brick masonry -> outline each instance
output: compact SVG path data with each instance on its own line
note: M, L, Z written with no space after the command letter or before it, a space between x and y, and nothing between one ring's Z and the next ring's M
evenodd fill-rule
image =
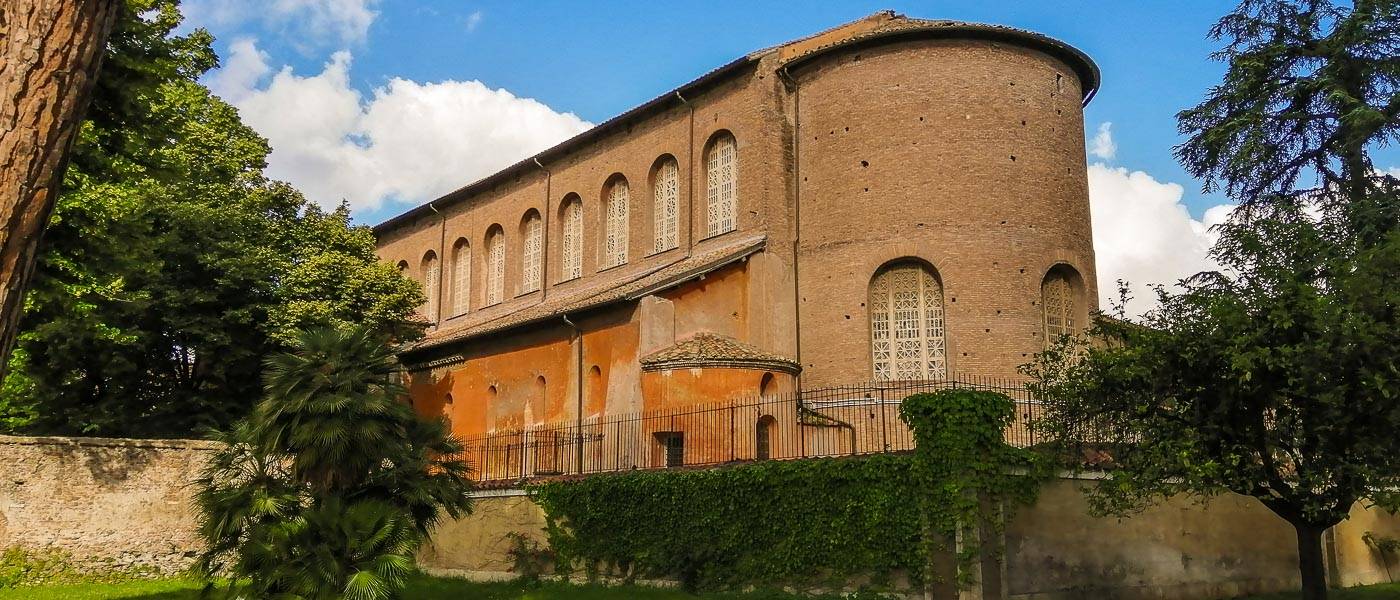
M876 14L811 37L754 53L689 86L515 166L376 227L379 255L422 281L424 255L449 256L458 239L473 246L468 314L445 314L422 347L405 355L411 364L438 364L414 373L412 395L421 412L448 415L458 433L471 434L652 408L638 364L644 334L648 348L665 347L697 332L715 332L802 364L793 386L815 388L873 379L868 302L871 278L893 261L921 261L943 285L949 375L1009 378L1045 344L1040 285L1051 268L1074 270L1077 322L1084 323L1097 298L1084 151L1083 103L1098 82L1088 58L1059 42L1013 29ZM685 284L653 294L673 307L645 312L634 299L584 314L598 324L581 332L589 358L583 372L596 368L603 381L579 381L573 332L557 320L461 340L461 332L588 286L622 284L631 274L712 250L739 236L763 235L764 247L747 262L710 277L723 285ZM721 133L737 140L737 231L706 239L706 148ZM630 249L626 266L600 270L601 209L608 182L620 176L630 181ZM652 254L653 168L669 156L679 162L680 247ZM521 293L520 222L536 211L545 217L545 286L541 291ZM576 196L584 204L584 275L566 282L561 275L560 210ZM506 302L485 307L485 235L498 225L507 237ZM451 261L445 267L441 306L452 307ZM715 389L702 368L692 397ZM758 393L758 389L731 389L721 397ZM533 401L544 410L523 411Z

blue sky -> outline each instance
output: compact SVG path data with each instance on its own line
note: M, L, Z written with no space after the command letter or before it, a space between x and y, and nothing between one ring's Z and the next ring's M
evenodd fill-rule
M1174 114L1199 101L1225 68L1207 57L1218 45L1205 37L1211 25L1235 4L1221 1L1100 2L759 2L485 2L434 0L185 0L189 24L213 31L226 66L206 79L213 89L235 104L249 123L273 143L270 174L290 181L320 203L349 199L359 222L373 224L504 166L669 90L749 51L801 37L886 8L918 18L944 18L1004 24L1041 32L1079 47L1099 63L1103 88L1086 110L1086 137L1092 138L1110 122L1109 135L1090 157L1090 178L1102 288L1119 275L1135 280L1170 281L1208 267L1209 226L1229 213L1223 197L1204 195L1171 156L1178 141ZM1391 151L1381 168L1400 165Z

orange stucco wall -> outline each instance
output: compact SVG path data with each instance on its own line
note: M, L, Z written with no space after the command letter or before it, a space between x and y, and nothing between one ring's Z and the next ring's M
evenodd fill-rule
M720 404L741 400L752 400L758 396L765 376L771 376L773 384L769 393L776 394L793 391L795 387L794 376L786 373L747 369L721 368L687 368L665 371L646 372L642 374L642 388L646 411L664 411L704 404Z
M560 321L525 333L473 342L463 353L467 360L448 366L410 374L409 389L413 404L419 414L448 417L454 434L465 437L492 432L567 421L577 418L577 361L573 331ZM610 412L636 410L641 405L637 402L635 367L637 348L637 324L631 321L631 310L620 309L578 321L583 332L584 418Z

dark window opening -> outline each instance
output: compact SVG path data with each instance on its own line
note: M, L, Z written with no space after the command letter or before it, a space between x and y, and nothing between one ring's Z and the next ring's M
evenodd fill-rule
M684 432L658 432L654 435L664 451L664 466L668 468L679 467L684 465Z
M759 460L767 460L771 458L771 444L772 430L775 424L775 419L770 415L765 415L758 420L756 427L756 458Z

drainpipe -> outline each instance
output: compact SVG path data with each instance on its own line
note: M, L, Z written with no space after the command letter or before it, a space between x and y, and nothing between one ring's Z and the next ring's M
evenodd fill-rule
M433 327L438 329L442 320L443 307L442 300L446 268L445 243L445 234L446 216L437 209L433 204L429 203L428 205L432 211L440 217L440 240L438 256L439 279L435 293L436 297L434 301Z
M686 171L687 175L687 244L685 258L690 258L694 245L694 188L695 173L694 152L694 107L682 95L679 90L675 90L675 95L688 110L688 125L689 129L688 140L688 163Z
M541 248L540 296L539 303L543 303L547 297L549 288L548 267L550 251L549 238L550 232L551 194L552 174L550 170L544 166L536 155L533 159L536 165L546 173L546 189L543 216Z
M801 238L800 227L801 223L800 218L801 208L800 199L802 179L800 175L800 145L802 134L800 130L800 89L795 79L791 75L786 66L777 69L777 74L793 97L793 125L792 146L794 191L793 196L792 263L794 313L794 335L796 360L800 368L802 364L801 321L801 299L799 281L799 251ZM799 399L802 390L803 372L799 369L795 384Z
M575 360L576 364L576 430L575 434L576 454L576 467L579 473L582 473L583 461L583 449L582 416L584 395L583 364L583 341L581 328L569 319L566 313L561 316L564 324L573 330L574 334L573 338L576 342Z

